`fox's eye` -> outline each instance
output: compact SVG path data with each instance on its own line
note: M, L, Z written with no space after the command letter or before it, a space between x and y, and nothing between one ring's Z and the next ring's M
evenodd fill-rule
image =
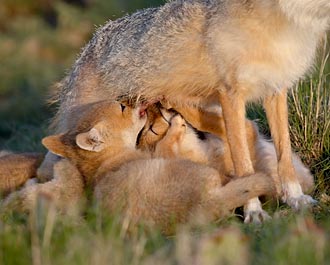
M121 104L120 103L121 107L122 113L126 107L125 105Z

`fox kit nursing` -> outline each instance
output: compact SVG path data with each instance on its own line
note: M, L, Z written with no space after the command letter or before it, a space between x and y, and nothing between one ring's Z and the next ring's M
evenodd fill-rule
M187 159L192 156L197 162L203 162L196 152L192 154L188 149L200 150L205 143L199 142L197 136L187 131L187 125L181 116L177 115L171 118L171 125L165 135L157 144L153 156L148 153L136 149L137 139L147 120L144 108L139 107L135 108L126 107L117 102L106 101L88 105L85 109L79 109L79 117L68 133L46 137L42 143L52 152L68 159L79 171L84 178L84 182L95 186L95 195L101 206L113 212L118 212L129 218L133 225L141 221L148 225L160 227L165 234L173 232L173 224L191 221L193 217L202 215L207 219L214 220L225 215L231 210L242 205L249 199L255 196L273 193L275 188L274 183L263 174L256 174L246 178L234 180L223 186L221 182L222 178L217 170L202 164ZM190 147L185 145L184 141L195 141L195 145ZM59 177L52 181L41 185L47 185L51 188ZM13 204L10 198L5 202L5 206ZM66 195L65 182L62 176L63 190ZM21 190L18 197L25 198ZM206 156L201 152L200 157ZM161 154L166 154L164 159Z
M330 17L330 2L326 0L221 0L173 0L158 8L145 9L129 16L108 23L97 31L74 65L70 74L62 81L58 99L60 107L54 124L57 132L65 132L69 125L68 113L75 107L107 98L138 96L149 98L164 96L169 101L187 105L195 100L202 100L211 93L218 92L217 98L222 105L229 146L236 175L241 176L253 174L255 170L250 157L246 136L245 119L245 102L262 98L263 100L278 158L278 174L281 180L282 192L282 199L295 209L314 202L312 198L302 193L292 162L287 117L286 91L311 68L318 45L329 25ZM254 199L247 207L247 216L252 208L262 212L260 203Z
M192 108L183 112L195 127L214 133L198 133L177 113L153 106L148 109L148 120L146 121L144 108L133 109L114 102L105 101L80 108L72 116L72 126L67 133L46 138L42 141L52 152L68 158L71 162L64 160L56 164L52 181L27 187L18 192L12 194L5 200L3 207L7 209L13 208L32 209L39 193L51 199L60 210L70 213L84 196L83 192L85 183L94 185L97 199L103 207L113 212L123 213L130 217L133 224L141 219L148 224L160 227L167 233L172 229L172 224L186 222L191 218L200 214L212 220L225 214L231 209L244 204L251 196L274 191L274 183L265 174L276 179L276 160L273 146L258 136L256 129L251 125L248 138L253 150L256 149L255 166L262 174L229 182L228 175L232 174L231 168L225 163L230 160L230 153L225 143L226 139L222 129L214 127L214 123L221 124L222 116L215 112L205 113L200 110ZM295 160L301 182L306 190L312 187L312 177L299 160ZM136 150L136 143L139 148L146 151ZM208 119L204 119L203 115L207 115ZM214 134L221 135L221 139Z

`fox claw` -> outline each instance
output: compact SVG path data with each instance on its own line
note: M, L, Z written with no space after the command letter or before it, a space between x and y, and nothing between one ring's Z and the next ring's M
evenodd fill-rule
M306 209L307 209L318 203L317 200L313 199L311 196L302 194L304 195L302 195L298 197L291 197L286 200L287 204L295 211L300 211Z
M259 210L255 211L250 211L245 214L244 224L245 223L247 223L260 224L271 219L271 218L268 214L268 213L263 210Z

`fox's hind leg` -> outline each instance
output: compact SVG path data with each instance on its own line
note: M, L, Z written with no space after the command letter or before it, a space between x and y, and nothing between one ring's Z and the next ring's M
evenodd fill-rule
M204 208L208 214L213 213L213 217L220 218L226 215L230 211L245 204L254 197L264 195L274 195L276 191L275 185L272 179L266 175L262 173L258 173L244 178L239 178L231 181L225 185L216 187L213 184L213 189L210 189L206 200L205 200ZM256 221L264 217L262 216L255 216L259 218L253 221Z
M316 202L313 198L308 195L303 194L301 186L296 175L292 160L291 142L290 141L288 118L287 97L287 90L285 89L265 99L264 104L265 109L277 155L278 163L278 175L280 178L282 189L282 200L295 210L299 210Z

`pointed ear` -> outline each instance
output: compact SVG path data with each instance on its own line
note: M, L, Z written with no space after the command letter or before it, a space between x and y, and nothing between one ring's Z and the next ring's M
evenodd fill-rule
M66 157L66 150L68 147L63 143L61 137L62 139L63 134L58 134L60 135L53 135L46 137L42 139L42 144L51 152L57 155L62 157Z
M102 151L105 147L105 143L104 139L98 129L94 128L91 129L91 130L85 133L78 134L76 137L76 144L82 149L87 151L98 152Z

